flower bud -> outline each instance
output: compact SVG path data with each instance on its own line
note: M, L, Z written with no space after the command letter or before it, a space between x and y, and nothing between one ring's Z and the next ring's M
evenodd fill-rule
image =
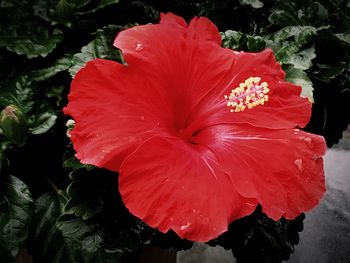
M18 145L22 145L24 142L28 132L28 128L26 120L22 112L17 106L13 105L8 105L1 111L0 116L0 133L2 134L8 139L14 143Z

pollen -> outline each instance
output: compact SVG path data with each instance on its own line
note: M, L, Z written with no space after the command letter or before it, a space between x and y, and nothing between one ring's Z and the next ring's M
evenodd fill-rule
M224 96L227 102L227 106L231 108L229 112L241 112L247 109L251 109L255 107L260 105L264 105L269 99L268 93L270 90L266 82L261 82L261 77L250 77L236 87L236 88L232 89L230 94Z

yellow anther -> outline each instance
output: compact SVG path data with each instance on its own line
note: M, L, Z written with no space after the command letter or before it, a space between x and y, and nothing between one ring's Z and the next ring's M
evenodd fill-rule
M243 112L246 108L250 109L255 107L259 105L263 105L269 100L269 96L267 94L270 90L266 82L261 82L260 84L261 78L259 77L250 77L236 87L236 88L232 89L230 95L224 95L224 97L227 101L227 107L231 107L230 112Z

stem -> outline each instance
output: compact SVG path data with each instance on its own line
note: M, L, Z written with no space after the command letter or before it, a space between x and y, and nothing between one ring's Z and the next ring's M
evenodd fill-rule
M44 176L44 177L51 186L55 191L57 193L58 193L62 190L58 189L58 188L53 182L53 181L46 176Z

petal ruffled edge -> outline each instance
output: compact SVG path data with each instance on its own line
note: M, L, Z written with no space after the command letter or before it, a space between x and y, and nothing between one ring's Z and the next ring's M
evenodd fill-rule
M257 201L253 198L244 198L236 191L230 178L221 171L219 166L212 158L208 157L205 149L193 147L176 138L166 138L154 137L144 143L122 163L119 178L119 189L125 204L132 214L140 218L149 225L157 228L164 233L170 229L174 230L180 237L195 241L204 242L212 239L227 230L228 224L234 220L251 214L257 206Z
M278 130L261 129L247 125L217 125L203 131L193 138L194 143L205 145L216 155L225 172L230 175L238 192L245 197L256 198L262 206L264 212L276 221L282 217L292 219L301 213L309 210L317 205L325 191L325 183L322 157L325 153L326 147L324 137L304 132L298 129Z
M160 18L160 24L176 25L184 28L188 28L187 32L187 36L195 40L208 41L213 42L221 46L221 37L218 29L215 24L211 22L208 18L204 17L193 17L188 26L186 21L181 17L169 12L170 13L161 13Z

